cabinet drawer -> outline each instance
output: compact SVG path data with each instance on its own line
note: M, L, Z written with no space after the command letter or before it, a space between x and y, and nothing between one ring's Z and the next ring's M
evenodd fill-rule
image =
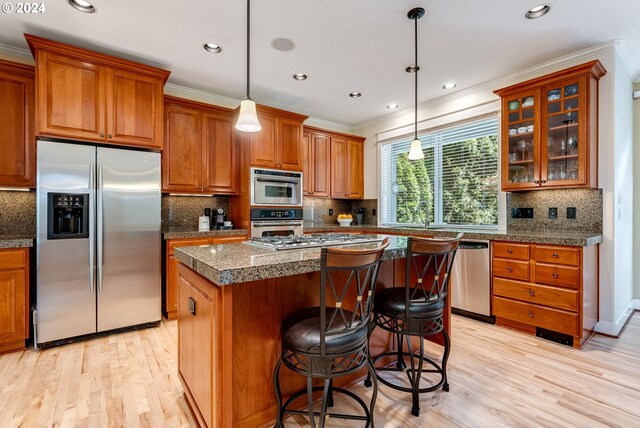
M26 258L27 250L21 249L7 249L5 250L0 250L0 269L8 269L21 268L26 266Z
M580 265L580 249L575 247L544 246L535 245L534 248L534 259L539 262L543 262L556 264L573 265Z
M493 245L493 255L494 257L525 260L529 260L530 254L529 250L529 245L525 244L519 244L507 243L495 242Z
M493 297L493 310L495 316L554 331L574 336L579 336L579 332L578 314L560 310L498 297Z
M574 267L554 265L550 265L542 263L537 263L535 267L535 282L537 283L554 285L575 288L579 288L580 282L580 268Z
M541 285L537 285L495 278L493 284L493 294L518 300L571 311L578 311L578 306L579 293L575 291Z
M529 262L501 259L493 259L493 275L495 276L525 281L529 281Z

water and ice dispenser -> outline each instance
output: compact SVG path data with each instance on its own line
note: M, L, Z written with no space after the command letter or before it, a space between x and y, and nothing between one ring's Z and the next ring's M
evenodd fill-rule
M68 239L89 238L89 194L74 194L48 193L48 207L47 212L48 220L47 237L49 240L56 239Z

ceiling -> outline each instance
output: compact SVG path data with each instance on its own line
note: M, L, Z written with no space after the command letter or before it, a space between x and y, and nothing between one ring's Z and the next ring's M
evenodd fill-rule
M605 41L621 39L629 58L640 58L640 7L637 0L617 0L611 3L593 0L554 0L550 14L536 20L526 20L523 13L540 0L430 0L253 0L252 8L252 98L257 102L352 126L391 113L385 106L397 102L401 109L413 106L413 77L403 70L413 63L413 22L406 17L407 10L417 6L426 7L427 13L419 22L419 101L424 102ZM168 82L238 99L245 97L246 2L241 0L143 1L113 0L92 0L98 13L84 14L70 7L65 0L45 1L46 13L39 15L0 14L0 43L14 47L27 48L22 33L31 33L166 68L173 71ZM286 38L295 42L295 48L287 52L276 51L270 44L275 38ZM214 55L201 49L204 42L213 42L222 46L223 52ZM310 76L306 81L296 81L291 76L299 71ZM452 91L444 91L442 84L454 80L458 86ZM347 95L354 90L362 92L362 97L354 99ZM638 77L639 61L631 72Z

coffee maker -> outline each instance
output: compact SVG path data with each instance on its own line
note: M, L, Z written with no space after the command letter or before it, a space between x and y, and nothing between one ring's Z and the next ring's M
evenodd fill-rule
M226 219L225 211L224 208L220 207L220 208L215 209L212 214L212 219L216 229L223 229L224 227L224 223Z

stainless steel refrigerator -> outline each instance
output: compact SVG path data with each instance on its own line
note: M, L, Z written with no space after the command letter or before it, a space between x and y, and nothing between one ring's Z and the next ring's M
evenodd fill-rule
M156 153L45 141L40 140L37 146L37 284L35 323L35 340L38 345L51 344L64 339L159 321L161 316L161 246L160 223L161 210L160 155Z

